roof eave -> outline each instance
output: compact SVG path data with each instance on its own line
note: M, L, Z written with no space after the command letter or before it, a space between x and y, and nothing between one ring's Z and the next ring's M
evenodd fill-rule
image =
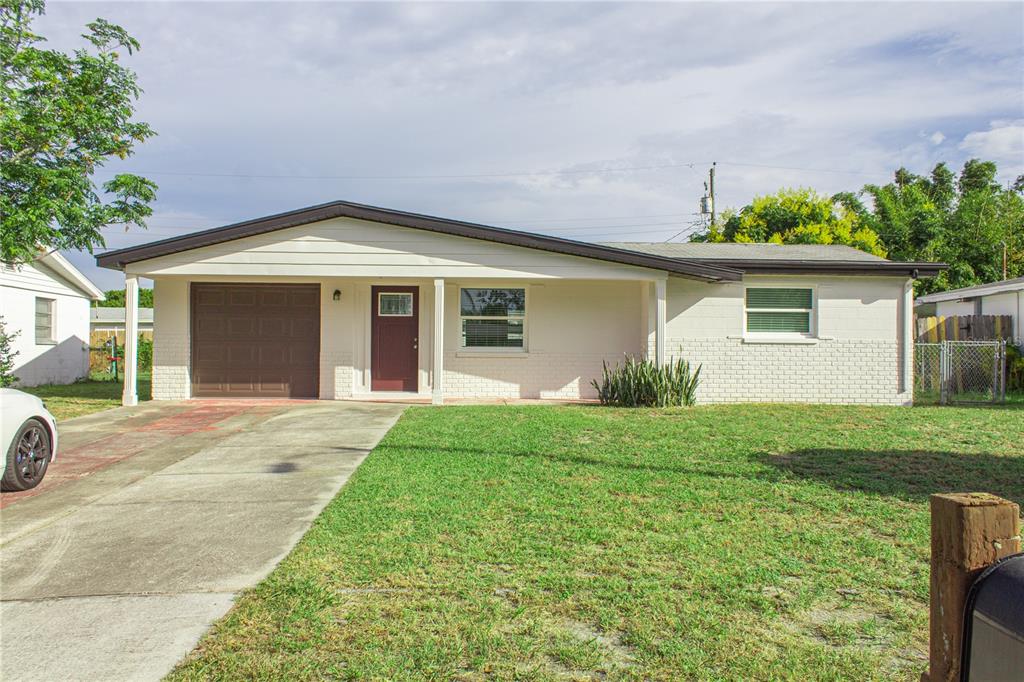
M96 301L105 301L105 294L97 286L75 267L62 255L57 251L51 251L40 256L39 260L44 263L77 288L91 300Z
M906 276L915 278L935 276L949 267L945 263L916 262L866 261L861 260L849 261L768 260L713 259L715 263L728 267L742 270L747 274L800 274L879 275Z
M973 300L981 297L1001 294L1024 290L1024 282L1018 281L1024 278L1015 278L1008 281L991 283L930 294L917 299L917 303L930 303Z
M96 257L97 265L105 268L121 270L128 264L234 240L339 217L345 217L540 250L664 271L674 275L705 281L741 281L743 271L723 265L670 258L583 242L387 209L346 202L333 202L163 240L140 246L117 250Z

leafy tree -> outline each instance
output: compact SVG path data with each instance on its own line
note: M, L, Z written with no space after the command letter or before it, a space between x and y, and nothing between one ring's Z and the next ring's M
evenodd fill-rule
M939 261L949 264L949 271L917 283L918 294L997 281L1003 279L1003 252L1007 257L1006 277L1024 276L1024 175L1009 187L1000 186L996 164L971 158L956 175L943 163L938 163L926 177L901 168L894 173L893 181L885 185L865 185L859 193L841 192L828 199L808 189L786 190L756 199L742 210L725 212L721 221L695 240L708 241L845 244L898 261Z
M32 260L42 250L93 248L104 243L100 228L113 222L144 226L144 219L153 213L149 205L155 198L156 184L134 174L118 174L101 186L108 198L104 201L91 175L113 157L124 159L133 153L134 146L155 134L148 124L133 120L135 103L141 93L135 73L119 63L121 49L130 54L140 46L123 28L102 19L89 23L83 37L89 45L70 54L38 47L45 39L31 31L33 20L44 12L44 0L0 0L0 212L3 230L0 239L0 261L13 262Z
M17 377L13 375L14 359L18 352L11 350L11 345L14 340L19 334L19 332L7 333L2 317L0 317L0 388L11 386L17 381Z
M782 189L776 194L755 198L752 203L739 211L726 213L720 223L712 226L708 233L697 238L702 241L751 243L764 242L783 244L838 244L851 246L879 256L885 256L885 251L876 233L862 224L859 214L835 198L826 197L810 189Z
M855 198L849 200L850 209L859 214L861 221L877 232L893 258L900 260L934 260L949 263L950 269L937 277L919 283L920 292L939 291L1001 280L1003 276L1003 250L1007 255L1007 277L1024 276L1024 182L1006 189L997 182L997 166L993 163L974 159L967 161L957 178L943 163L936 165L929 176L919 176L901 168L896 172L893 182L883 186L866 185L861 192L872 201L869 209Z
M105 301L96 302L93 307L125 307L125 291L121 289L105 291ZM139 307L149 308L153 307L153 290L148 288L143 288L139 287Z

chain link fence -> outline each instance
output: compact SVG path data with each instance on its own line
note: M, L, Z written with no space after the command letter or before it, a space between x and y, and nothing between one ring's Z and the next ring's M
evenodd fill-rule
M915 343L914 399L916 403L931 404L1001 402L1005 400L1006 384L1006 341L943 341L938 343Z

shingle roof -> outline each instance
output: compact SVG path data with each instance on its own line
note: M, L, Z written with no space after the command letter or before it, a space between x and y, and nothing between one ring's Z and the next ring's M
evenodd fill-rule
M752 245L698 245L705 250L702 255L691 256L680 253L662 254L660 248L695 249L696 244L604 244L585 242L342 201L327 203L110 252L96 256L97 265L122 270L127 264L338 217L345 217L581 257L648 268L703 281L741 281L745 273L856 274L917 276L933 276L947 267L939 263L897 263L867 255L853 249L831 250L840 247ZM724 249L736 249L735 255L727 255ZM721 249L722 255L710 255L715 249ZM803 256L802 248L809 248L808 256ZM825 253L837 255L823 258Z
M90 309L90 322L95 323L125 323L125 307L95 307ZM139 318L139 322L144 323L153 323L153 308L143 307L138 308Z
M612 247L680 259L771 260L844 261L888 262L885 259L845 245L818 245L808 244L782 245L762 243L751 244L741 243L702 243L696 242L672 243L611 242L605 244Z
M743 272L712 263L698 263L584 242L438 217L342 201L335 201L154 242L109 252L96 256L97 266L121 270L127 264L202 247L339 217L345 217L569 255L658 270L703 281L741 281Z
M996 282L930 294L917 298L915 303L932 303L944 301L958 300L1012 291L1024 290L1024 277Z

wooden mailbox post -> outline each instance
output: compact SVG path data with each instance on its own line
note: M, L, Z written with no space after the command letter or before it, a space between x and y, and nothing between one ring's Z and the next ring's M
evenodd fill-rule
M922 682L957 682L960 678L960 669L964 611L968 590L981 571L998 560L1021 551L1020 510L1017 504L987 493L934 494L931 498L931 556L929 669L922 676Z

